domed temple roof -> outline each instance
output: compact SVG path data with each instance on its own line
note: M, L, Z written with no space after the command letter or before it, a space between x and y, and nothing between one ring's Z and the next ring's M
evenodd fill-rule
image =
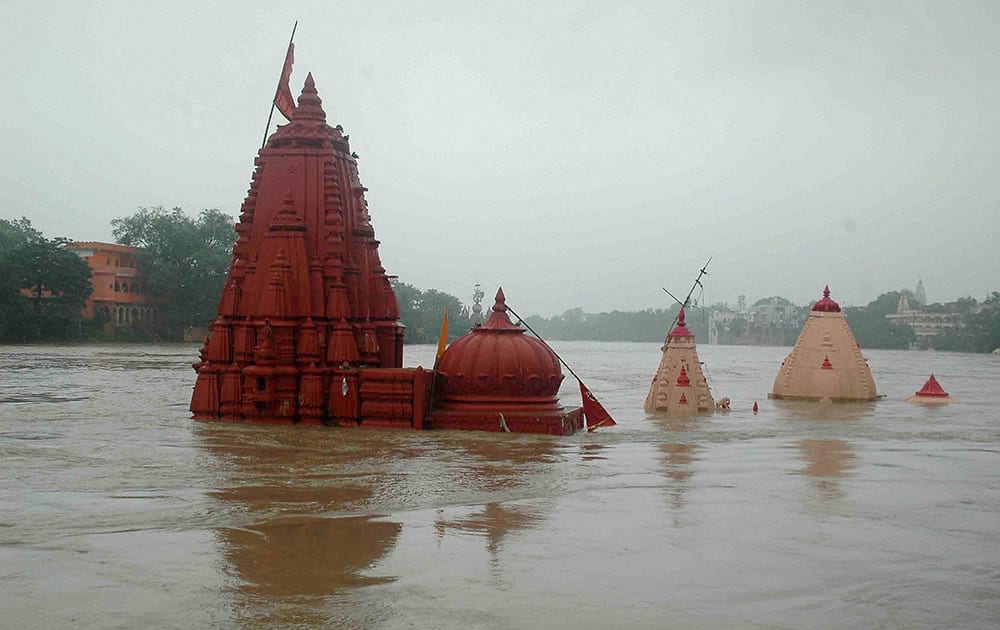
M792 351L783 362L768 398L777 399L812 400L826 402L846 402L871 401L879 399L870 369L838 303L830 298L830 291L828 285L823 292L823 297L815 303Z
M491 315L485 323L450 344L441 359L438 371L443 380L442 401L454 404L480 400L484 397L522 402L527 401L553 409L558 407L557 396L563 376L558 358L544 343L525 334L525 330L514 325L509 319L502 287L497 293Z
M830 298L830 290L828 284L824 289L822 298L815 303L811 310L817 312L841 312L841 309L838 303Z
M491 315L485 323L450 344L444 353L437 368L441 395L436 409L431 412L433 428L458 428L471 422L479 422L483 430L508 430L514 432L564 433L580 427L566 422L581 422L578 408L570 419L558 400L559 387L564 378L558 358L548 346L511 322L502 288L497 293Z

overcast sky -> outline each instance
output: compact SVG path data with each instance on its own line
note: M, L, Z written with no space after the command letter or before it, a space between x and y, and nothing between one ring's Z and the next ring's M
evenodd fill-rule
M4 98L0 126L0 219L26 216L48 236L111 241L110 220L145 206L222 209L235 217L247 189L292 25L298 18L293 93L311 70L330 121L351 135L386 269L408 283L450 292L468 302L476 281L491 295L499 283L520 313L555 314L579 305L589 312L670 306L660 286L684 294L700 266L712 255L704 301L716 302L780 294L800 304L816 300L827 282L840 303L863 305L885 291L913 287L921 277L932 303L970 295L981 300L1000 283L1000 2L943 2L430 2L6 2L0 5L0 73Z

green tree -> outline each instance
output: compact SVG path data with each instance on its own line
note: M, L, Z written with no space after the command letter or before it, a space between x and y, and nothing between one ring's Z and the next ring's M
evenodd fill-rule
M968 338L967 350L975 352L991 352L1000 347L1000 292L993 291L980 306L971 312L964 318L966 334Z
M18 270L18 250L29 243L43 239L41 233L32 228L29 220L23 217L19 220L10 220L0 219L0 341L25 341L28 335L25 329L30 323L27 297L21 293L21 283Z
M222 289L229 272L235 235L233 218L216 209L203 209L197 218L192 218L178 208L168 211L161 207L141 208L134 215L112 220L113 234L118 243L143 249L138 258L138 269L145 279L150 296L158 302L159 317L157 324L167 336L178 336L185 326L206 326L215 317Z
M772 296L770 297L764 298L757 300L754 304L754 306L757 306L769 304L774 304L780 306L785 306L793 304L791 301L783 297L779 296Z
M881 295L865 307L845 308L845 316L859 344L866 348L891 349L908 349L916 340L916 336L911 326L907 324L893 324L885 315L896 312L901 294L907 294L908 298L911 294L906 291L892 291Z
M405 339L407 343L435 343L439 336L443 314L446 308L449 316L449 338L453 339L465 334L469 331L471 324L468 312L457 297L434 289L423 291L404 282L393 280L393 286L400 308L400 319L406 327Z
M15 221L0 220L0 339L7 341L35 341L49 339L72 339L80 335L81 309L91 290L91 274L88 264L65 247L69 240L61 237L47 239L32 227L29 219L23 218Z
M42 233L32 227L31 222L25 216L20 219L12 220L0 219L0 256L3 256L16 248L31 242L38 242L44 240Z

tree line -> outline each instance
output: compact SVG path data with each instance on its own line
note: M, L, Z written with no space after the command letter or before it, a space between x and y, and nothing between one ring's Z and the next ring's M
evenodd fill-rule
M150 207L111 221L112 232L118 244L140 248L137 269L144 278L149 298L157 304L158 315L152 326L124 331L135 339L179 339L185 327L205 327L215 317L221 292L228 275L235 236L234 218L216 209L204 209L194 218L177 208ZM102 322L81 320L80 310L91 291L90 268L86 262L64 247L71 241L63 236L47 240L26 218L0 221L0 342L60 341L102 338ZM528 316L525 321L545 339L560 340L662 342L677 318L679 306L666 308L588 313L577 307L552 317ZM473 323L468 309L459 298L435 289L423 290L396 279L394 285L408 344L437 342L444 310L449 313L451 339L466 333ZM960 326L944 330L933 339L934 349L986 353L1000 346L1000 293L994 291L983 303L967 297L949 305L928 305L927 310L951 309ZM892 322L885 317L896 310L900 295L914 296L908 291L885 292L866 306L844 308L847 320L860 344L865 348L902 349L913 347L917 337L909 325ZM793 345L802 322L776 322L758 326L739 316L715 331L719 343ZM701 343L708 342L713 308L695 304L686 308L686 325ZM776 296L757 301L788 307L789 300ZM802 306L801 320L809 307Z
M157 305L157 319L138 328L124 328L113 333L116 340L179 340L187 327L206 327L216 315L222 289L228 276L235 237L234 218L216 209L204 209L194 218L179 208L143 207L132 215L111 220L112 232L116 243L139 248L137 270L145 280L146 296ZM80 314L86 298L92 293L90 268L86 261L64 247L72 240L62 237L47 239L25 218L13 221L0 219L0 343L25 343L47 341L79 341L107 339L100 316L84 321ZM422 290L397 279L394 284L408 343L432 343L438 340L444 310L449 312L451 338L467 333L471 326L470 312L456 296L432 289Z
M81 317L82 305L92 291L89 265L75 254L65 249L69 239L62 237L48 239L31 225L31 221L23 217L18 220L0 219L0 342L32 342L52 340L63 341L79 339L90 332Z
M527 323L543 337L556 340L662 342L677 320L679 305L666 309L649 309L633 312L614 311L588 314L579 308L569 309L562 314L547 318L535 315L526 318ZM993 291L983 302L967 297L947 305L934 304L924 307L927 312L947 312L953 316L957 324L954 328L942 329L930 342L935 350L967 352L990 352L1000 347L1000 292ZM893 322L885 316L896 312L900 297L905 294L913 302L913 293L904 290L884 293L864 307L846 307L844 311L847 321L860 345L865 348L884 349L907 349L921 346L912 327L905 323ZM756 324L741 316L728 322L725 331L717 332L719 343L739 345L794 345L811 304L798 307L803 321ZM708 307L694 305L686 308L686 324L700 343L708 342L712 311L722 306ZM773 297L757 301L790 304L785 298Z

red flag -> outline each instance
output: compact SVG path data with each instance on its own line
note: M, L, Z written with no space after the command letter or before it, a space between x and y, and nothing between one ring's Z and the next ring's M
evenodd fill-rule
M587 387L582 382L578 380L581 390L583 411L586 417L588 431L592 431L601 426L611 426L616 425L615 421Z
M291 72L294 61L294 43L289 43L284 64L274 100L274 103L280 112L289 122L296 108L296 104L289 85Z

